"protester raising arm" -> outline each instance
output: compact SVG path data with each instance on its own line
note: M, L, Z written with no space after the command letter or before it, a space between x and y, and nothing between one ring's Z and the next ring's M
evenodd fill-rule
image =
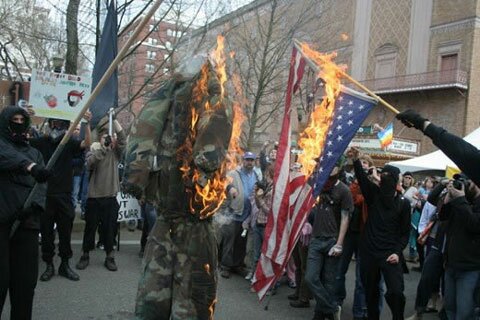
M348 157L353 160L355 175L357 179L364 198L367 204L372 203L375 193L378 192L378 188L373 182L369 180L367 175L365 172L359 159L359 151L356 147L351 147L347 152Z
M421 131L427 136L431 138L433 143L440 149L476 184L480 187L480 170L478 170L478 165L480 162L480 151L474 146L461 138L450 133L441 127L435 125L428 120L409 108L395 117L408 127L413 127Z

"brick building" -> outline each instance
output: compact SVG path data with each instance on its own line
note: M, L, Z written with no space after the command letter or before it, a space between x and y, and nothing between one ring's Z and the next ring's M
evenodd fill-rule
M480 0L396 0L316 0L312 1L302 0L294 3L308 2L311 6L311 13L317 17L303 24L293 36L309 43L322 52L336 51L338 55L337 62L348 65L347 72L401 111L410 106L437 124L460 136L468 134L480 125L480 108L477 104L480 97L480 61L476 58L480 52ZM378 105L364 123L363 132L356 136L358 142L376 157L385 160L397 160L431 152L436 149L430 141L416 130L407 129L394 119L394 114ZM219 33L228 34L239 20L257 19L270 14L268 5L271 1L257 0L211 23L203 29L212 37ZM374 134L376 124L383 126L394 120L395 143L390 149L381 150ZM209 39L199 30L192 33L191 39ZM269 138L278 137L280 125L271 128ZM289 17L288 11L282 19L284 25L288 25ZM287 50L284 67L287 71L289 50ZM231 50L243 50L230 44ZM285 5L294 1L281 1ZM282 80L286 84L286 71Z
M164 21L158 22L152 19L141 32L137 40L132 46L132 48L138 47L135 51L126 57L122 62L118 70L119 92L119 106L126 106L125 110L131 111L136 116L152 93L158 88L159 84L163 79L170 74L173 69L175 60L173 54L175 46L178 40L184 33L177 24L169 23ZM118 46L120 49L133 33L139 22L138 19L135 23L127 27L121 34L118 40Z

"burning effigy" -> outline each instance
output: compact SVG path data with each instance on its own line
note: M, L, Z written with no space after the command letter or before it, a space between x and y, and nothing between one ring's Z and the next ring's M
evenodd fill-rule
M237 148L240 129L238 107L228 99L225 84L227 80L223 47L223 38L219 37L216 50L208 57L196 56L183 65L157 92L145 106L135 122L128 140L125 162L124 190L155 206L158 218L149 238L145 251L135 310L136 317L140 319L212 319L216 300L216 285L217 247L210 218L219 208L226 196L225 191L227 182L226 172L235 166L233 151Z

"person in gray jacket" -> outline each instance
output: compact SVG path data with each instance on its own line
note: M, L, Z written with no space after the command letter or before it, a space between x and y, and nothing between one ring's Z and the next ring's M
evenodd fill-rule
M90 175L88 190L88 197L85 215L85 225L82 249L83 253L75 268L82 270L89 265L89 252L95 248L95 232L100 222L100 233L102 234L104 242L104 249L106 253L105 266L109 271L116 271L117 267L114 258L114 252L113 247L116 233L119 205L116 199L117 194L119 190L119 178L118 165L122 154L126 145L126 138L125 134L117 120L113 122L116 135L110 136L106 130L99 129L98 134L99 141L92 144L90 152L87 155L87 165Z

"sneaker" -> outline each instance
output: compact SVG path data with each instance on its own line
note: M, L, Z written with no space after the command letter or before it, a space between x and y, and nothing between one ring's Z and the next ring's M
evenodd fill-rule
M79 261L76 265L76 269L80 270L84 270L89 264L89 256L87 255L82 255Z
M103 250L104 248L104 246L102 242L98 241L96 245L96 248Z
M105 259L104 266L110 271L117 271L118 269L116 265L115 261L113 257L106 257Z
M252 272L248 272L246 276L245 275L245 280L251 280L253 276L253 273Z
M299 300L291 301L290 302L290 306L296 308L309 308L310 306L310 304L308 300L303 300L297 299Z
M296 283L293 281L289 279L288 282L288 286L293 289L297 288L296 287Z
M339 307L338 305L337 310L338 311L334 312L333 317L334 320L341 320L341 309L342 309L340 305Z
M43 281L48 281L52 278L55 273L55 269L53 263L47 263L46 269L42 275L40 276L40 280Z

